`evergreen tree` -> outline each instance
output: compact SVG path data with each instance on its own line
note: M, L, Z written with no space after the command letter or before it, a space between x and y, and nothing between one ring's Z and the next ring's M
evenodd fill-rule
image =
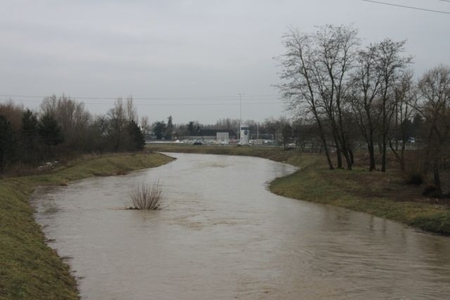
M130 142L129 149L131 151L143 151L145 147L145 140L144 135L141 129L134 120L131 120L128 125L128 130L130 138Z
M63 137L61 128L56 121L49 113L43 116L38 124L38 131L39 135L44 143L49 147L51 157L54 156L54 147L60 144L64 141L64 137Z
M172 116L169 116L168 118L168 122L165 131L165 139L167 140L171 140L172 138L173 131L173 127Z
M22 160L27 163L32 163L37 161L38 157L38 140L39 136L38 131L38 123L37 118L29 109L23 113L22 122L20 132L20 156Z
M11 124L4 116L0 115L0 172L3 172L7 164L13 162L16 158L16 140L14 132Z
M195 125L193 121L190 121L187 126L188 131L190 136L194 135L195 131Z
M164 121L159 121L155 123L153 127L153 131L157 139L160 140L164 137L164 134L166 129L166 125Z

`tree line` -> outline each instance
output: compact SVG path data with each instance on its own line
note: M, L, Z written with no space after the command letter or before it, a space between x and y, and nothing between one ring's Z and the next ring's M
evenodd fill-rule
M420 166L425 172L429 170L433 172L435 187L441 191L440 172L447 165L450 130L450 68L446 66L437 66L416 79L411 69L412 56L405 54L405 41L395 41L387 39L362 47L358 32L353 27L326 25L318 28L316 32L304 32L294 28L283 38L285 53L277 58L282 69L280 75L282 83L278 85L289 110L295 113L294 119L314 127L324 150L329 169L342 168L352 169L354 162L354 153L363 142L369 159L368 165L370 171L378 169L386 172L388 151L391 151L399 163L402 170L406 168L405 150L407 142L413 138L420 142Z
M418 176L432 171L435 187L441 192L441 171L447 169L450 132L450 67L441 65L426 72L417 78L412 71L412 56L405 54L405 41L394 41L389 38L363 47L356 31L353 27L325 25L312 32L304 32L294 28L282 38L285 52L277 58L281 67L280 76L282 83L278 85L288 110L293 113L293 118L268 119L261 123L246 121L253 138L268 138L286 146L294 142L299 147L317 148L325 154L329 169L340 168L352 169L355 161L355 150L366 149L369 171L379 170L385 172L388 166L388 153L393 155L403 171L415 170ZM58 97L54 95L44 99L36 112L17 105L12 101L0 105L0 174L9 168L24 165L37 166L46 161L65 158L85 153L97 153L131 151L142 151L145 146L145 140L152 134L157 139L172 140L194 135L202 129L239 130L240 119L223 119L212 125L203 125L193 120L187 124L175 125L171 116L164 120L150 124L147 116L139 120L132 98L119 98L105 115L93 116L85 108L83 103L65 96ZM415 140L417 159L412 163L407 164L407 142Z
M41 167L50 162L67 160L83 154L100 154L104 153L142 151L145 147L146 140L153 138L160 140L173 140L195 135L201 130L210 129L233 130L237 132L239 127L239 119L228 119L218 120L215 125L201 124L197 121L191 121L186 124L175 125L171 115L167 119L167 123L163 120L150 123L148 117L144 116L140 119L131 97L126 99L118 98L111 109L106 114L94 116L86 109L83 103L69 97L52 95L43 99L38 109L33 111L21 105L16 105L12 99L0 105L0 175L7 173L29 172L30 168ZM254 134L259 130L261 135L275 137L273 119L262 123L257 123L250 120L246 122Z
M94 116L85 108L84 103L63 95L59 96L53 95L43 99L38 109L33 111L21 105L16 105L12 99L0 105L0 174L13 173L17 170L26 170L44 165L48 162L65 160L70 159L82 154L142 151L145 147L146 139L155 138L159 140L165 140L182 139L188 136L195 135L202 129L238 130L239 124L239 119L228 119L218 120L216 124L210 125L201 124L197 121L191 121L187 124L174 125L172 116L167 117L167 123L163 120L150 123L147 116L143 116L140 120L131 97L126 99L118 98L111 109L104 115ZM272 121L268 120L261 124L251 121L247 121L251 129L255 133L258 127L261 134L276 133L269 129Z
M19 105L15 105L13 101L0 104L0 173L25 166L37 167L45 162L69 158L86 153L96 153L134 151L142 151L145 146L144 134L138 123L138 116L131 97L125 100L118 98L113 106L106 115L93 117L85 108L84 104L65 96L58 97L52 96L44 99L41 104L38 112L34 112Z
M188 137L199 136L203 130L232 131L234 132L235 136L229 138L237 138L241 122L245 124L249 129L251 139L262 139L271 140L276 144L281 143L281 135L280 130L282 125L288 124L290 122L284 117L280 117L279 119L269 118L260 123L253 120L246 120L242 122L238 119L227 118L218 120L213 124L203 124L198 121L190 121L186 124L174 124L173 121L172 116L167 117L167 124L164 120L158 121L149 126L147 132L152 132L153 136L146 136L150 139L163 140L182 140Z

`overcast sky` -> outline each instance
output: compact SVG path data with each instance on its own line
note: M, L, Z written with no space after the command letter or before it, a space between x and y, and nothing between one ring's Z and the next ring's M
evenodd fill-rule
M271 117L290 116L285 111L277 90L273 85L279 83L279 67L273 58L284 53L280 38L292 27L313 32L315 26L332 25L350 25L357 29L364 45L390 37L396 41L407 40L407 54L414 56L414 69L417 76L440 64L450 65L450 2L439 0L379 0L384 2L446 12L449 14L390 6L358 0L118 0L0 0L0 101L11 99L30 108L36 108L45 96L64 94L84 103L92 114L104 114L113 107L116 98L132 96L141 116L148 116L151 122L166 120L170 114L176 124L198 121L203 124L213 124L219 119L228 118L261 121Z

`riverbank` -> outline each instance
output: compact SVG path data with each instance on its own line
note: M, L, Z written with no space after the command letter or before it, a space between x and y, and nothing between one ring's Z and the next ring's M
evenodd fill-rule
M387 173L367 171L367 162L363 160L355 162L354 170L350 171L338 169L332 171L328 170L324 155L314 154L306 154L294 149L288 150L274 147L198 146L174 145L149 145L148 148L155 151L241 155L256 156L290 164L299 167L299 171L289 176L274 180L269 187L272 192L286 197L342 207L398 222L422 230L443 235L450 235L450 204L448 199L439 200L423 197L422 193L424 186L407 185L401 172L394 168L388 169Z
M118 155L91 156L82 158L60 166L55 166L54 170L46 174L0 179L0 186L0 299L79 299L76 281L70 272L69 266L63 262L66 258L61 259L55 251L47 246L45 238L39 225L34 221L32 208L29 201L33 191L37 186L48 185L67 185L69 182L96 176L122 175L134 170L155 167L168 163L173 159L161 154L122 154Z

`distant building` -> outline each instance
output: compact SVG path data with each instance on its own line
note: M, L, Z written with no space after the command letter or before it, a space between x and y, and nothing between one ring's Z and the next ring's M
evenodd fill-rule
M229 132L217 132L216 134L216 138L217 142L221 143L225 143L225 144L229 143L230 139Z
M240 129L240 137L239 144L244 145L248 145L249 143L250 131L248 126L244 124L241 124Z
M186 137L186 139L191 140L216 140L221 142L226 140L229 141L233 139L236 139L236 135L234 131L234 130L212 129L200 129L200 130L196 132L192 132L191 135Z

